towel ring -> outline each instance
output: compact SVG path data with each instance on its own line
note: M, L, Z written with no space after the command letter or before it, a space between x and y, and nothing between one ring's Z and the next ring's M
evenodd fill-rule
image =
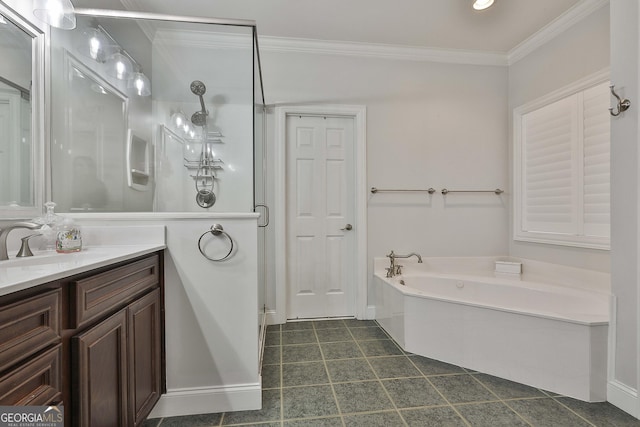
M208 231L202 234L198 240L198 248L201 254L206 258L212 261L218 262L223 261L230 257L234 247L233 241L229 234L224 231L222 225L218 224L213 224ZM216 259L212 258L205 254L204 250L202 248L201 244L203 237L210 233L215 236L223 235L227 237L230 243L230 248L227 254L220 258Z

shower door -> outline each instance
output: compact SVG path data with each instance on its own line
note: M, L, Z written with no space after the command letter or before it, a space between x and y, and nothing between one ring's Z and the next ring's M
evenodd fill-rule
M305 116L287 116L287 236L288 318L319 318L355 315L356 264L355 253L356 241L353 223L355 214L354 119L345 117Z

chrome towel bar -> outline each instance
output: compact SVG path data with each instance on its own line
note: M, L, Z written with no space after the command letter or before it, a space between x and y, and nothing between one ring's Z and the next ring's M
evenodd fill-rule
M444 195L451 193L493 193L497 195L504 193L504 190L497 188L499 189L491 190L449 190L445 188L440 191Z
M433 194L437 191L433 188L425 189L379 189L375 187L371 187L371 193L375 194L379 192L426 192L430 194Z

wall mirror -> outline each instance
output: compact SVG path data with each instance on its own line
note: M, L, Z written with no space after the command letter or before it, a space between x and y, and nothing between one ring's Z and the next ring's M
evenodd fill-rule
M42 205L44 166L42 153L44 145L44 113L43 81L44 77L44 34L17 13L0 2L0 69L0 219L18 219L35 217L41 213Z

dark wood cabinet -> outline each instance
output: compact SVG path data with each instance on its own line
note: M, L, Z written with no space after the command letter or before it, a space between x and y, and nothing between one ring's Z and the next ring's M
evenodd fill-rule
M146 417L160 397L162 390L161 380L162 376L162 335L160 290L156 289L133 303L127 308L127 314L129 369L129 426L141 426Z
M83 333L72 338L72 363L75 368L72 373L72 397L75 404L74 416L74 425L92 427L127 426L127 385L128 381L127 334L127 313L125 309L92 327Z
M159 252L136 259L116 264L16 293L0 297L0 405L47 405L65 403L65 425L76 427L136 427L142 425L165 388L164 360L163 295L162 258Z

